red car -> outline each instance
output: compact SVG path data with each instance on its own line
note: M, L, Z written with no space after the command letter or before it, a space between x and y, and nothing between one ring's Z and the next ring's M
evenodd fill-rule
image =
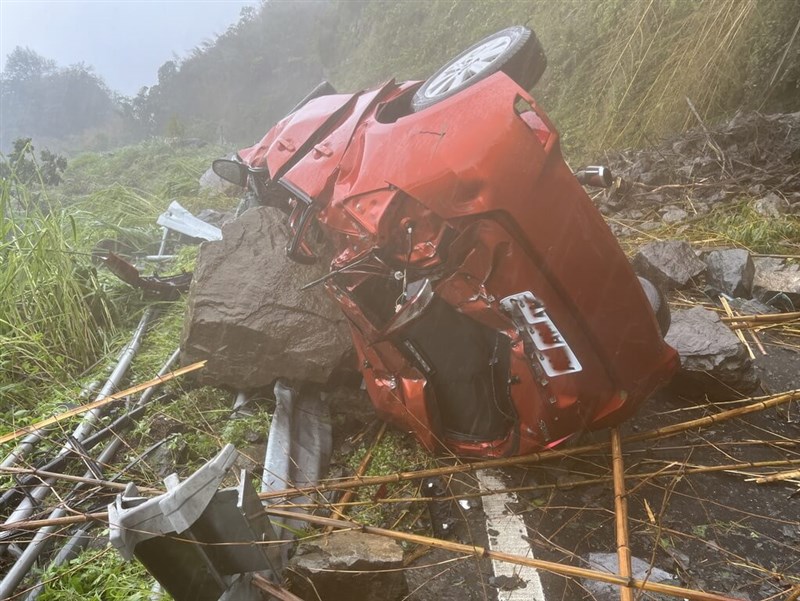
M252 147L238 152L238 161L215 161L215 171L227 180L251 187L260 203L283 208L294 230L287 254L301 263L318 260L311 249L320 235L335 248L328 276L321 282L349 320L363 378L377 413L389 422L413 432L426 448L466 456L494 457L528 453L559 444L580 432L620 423L678 369L678 354L662 340L670 316L665 302L649 282L638 280L621 248L560 153L559 133L528 92L544 70L546 60L533 31L513 26L476 43L424 82L388 82L373 90L341 95L323 84ZM601 168L591 177L596 183L609 176Z

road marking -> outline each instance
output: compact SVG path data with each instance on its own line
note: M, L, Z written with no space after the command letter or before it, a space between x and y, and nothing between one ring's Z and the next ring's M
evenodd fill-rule
M527 530L522 518L506 507L517 502L516 495L499 492L482 497L483 509L486 519L486 526L489 537L490 550L529 557L533 557L532 549L526 541ZM518 577L526 583L526 587L505 591L498 589L498 601L545 601L544 591L538 571L531 567L517 566L504 562L492 560L495 577L504 576L510 578ZM477 477L482 491L501 491L507 487L497 470L478 470Z

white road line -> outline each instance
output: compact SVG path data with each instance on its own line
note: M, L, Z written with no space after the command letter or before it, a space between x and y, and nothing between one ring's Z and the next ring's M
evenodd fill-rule
M533 557L532 550L525 538L527 530L523 520L506 507L517 502L516 495L500 492L482 497L483 509L486 516L487 528L489 535L489 545L491 550L524 556ZM525 587L508 591L498 590L498 601L545 601L544 591L538 571L529 567L520 566L493 560L493 569L495 576L518 577L526 583ZM482 491L501 491L507 486L497 470L478 470L477 477Z

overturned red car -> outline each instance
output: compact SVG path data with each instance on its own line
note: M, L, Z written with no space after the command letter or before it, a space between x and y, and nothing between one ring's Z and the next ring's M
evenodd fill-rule
M426 448L465 456L502 456L528 453L559 444L578 433L619 423L672 376L678 365L677 353L662 340L670 318L665 301L650 283L638 278L580 182L600 184L610 176L602 168L575 176L561 156L558 132L528 92L545 69L545 59L534 33L523 27L510 27L476 43L424 82L388 82L373 90L341 95L323 83L252 147L240 151L236 161L217 160L213 167L221 177L250 188L259 203L284 209L295 233L286 253L300 263L321 260L313 251L320 237L335 249L328 275L320 281L348 318L364 382L377 412L389 422L413 432Z

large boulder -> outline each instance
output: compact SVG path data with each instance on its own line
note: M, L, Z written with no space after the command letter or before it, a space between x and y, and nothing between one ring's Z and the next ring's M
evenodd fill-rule
M385 537L354 531L334 532L323 538L310 539L300 543L295 555L290 561L286 573L291 591L309 601L320 599L346 599L350 601L370 601L374 600L393 601L406 598L407 588L403 567L403 549L398 543Z
M352 345L345 319L320 285L302 292L302 286L327 274L327 262L323 260L314 265L300 265L290 260L284 253L290 234L284 214L274 208L261 207L247 211L238 219L223 226L223 240L204 243L201 247L188 300L188 308L182 340L182 362L187 363L205 359L209 362L199 375L202 383L226 386L239 390L250 390L266 386L279 377L325 383Z
M707 266L706 280L709 285L733 297L750 298L752 292L755 269L753 261L749 252L743 249L729 249L709 252L704 259Z
M758 385L759 381L752 362L746 349L733 332L723 323L715 312L699 307L673 312L671 327L664 340L680 354L681 370L671 384L682 394L692 397L706 397L716 400L730 398L737 393L749 393Z
M684 288L692 284L706 270L706 265L698 259L692 248L687 242L674 240L658 241L646 244L641 247L633 259L633 265L636 273L648 279L663 289L675 289Z

